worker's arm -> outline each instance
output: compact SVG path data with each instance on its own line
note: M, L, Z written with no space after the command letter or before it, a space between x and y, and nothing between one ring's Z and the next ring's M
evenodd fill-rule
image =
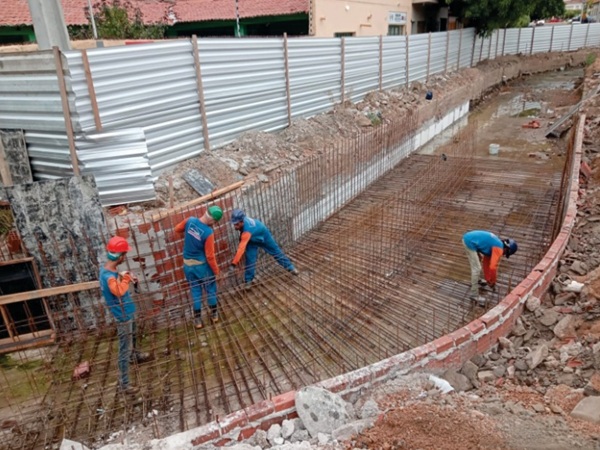
M131 275L127 272L120 278L120 282L116 277L110 277L108 280L108 286L111 293L116 296L120 298L127 292L129 288L129 284L133 279Z
M204 249L208 264L212 270L215 276L219 275L220 271L218 266L215 253L215 249L214 234L212 234L206 239Z
M245 252L248 243L251 237L252 236L250 232L243 232L241 235L239 246L235 256L232 262L232 265L237 265L240 261Z
M491 256L484 256L483 261L483 269L485 278L487 282L491 287L495 286L497 279L497 270L500 262L503 255L503 248L493 246Z
M175 232L180 234L183 233L184 233L186 224L189 218L188 218L186 219L185 219L179 223L178 223L174 229Z

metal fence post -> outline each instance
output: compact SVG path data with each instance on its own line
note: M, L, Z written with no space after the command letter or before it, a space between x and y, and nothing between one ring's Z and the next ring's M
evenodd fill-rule
M288 125L291 126L292 120L291 102L290 87L289 64L288 41L287 33L284 33L283 37L284 61L285 74L286 90L287 112L288 118Z
M199 50L197 36L193 34L192 39L192 44L194 61L196 76L196 81L199 99L203 133L204 146L205 150L210 151L211 149L208 128L204 94L200 60L199 55Z
M550 47L548 51L548 52L552 52L553 42L554 33L555 29L555 26L552 26L551 36L550 41Z
M426 73L426 83L430 82L429 81L430 71L430 66L431 46L432 36L431 32L429 32L428 41L427 64Z
M459 38L459 42L457 60L457 71L460 70L461 65L460 56L461 56L462 44L463 28L461 28L460 31Z
M475 34L473 42L472 49L471 60L470 67L473 67L474 60L475 46L476 46L477 34Z
M383 37L381 34L379 37L379 90L381 91L383 87L382 88L383 80Z
M409 63L410 61L409 54L410 50L409 37L408 33L406 36L406 85L408 88L409 84L409 78L410 67Z
M535 40L535 34L537 26L535 27L533 27L532 38L530 50L530 57L533 53L533 49Z
M494 59L496 59L498 55L499 36L499 30L497 30L495 31L496 37L496 44L495 48Z
M344 103L345 101L345 37L342 37L341 40L341 102Z
M76 150L74 139L74 134L69 105L65 79L64 74L64 68L62 62L62 57L61 52L58 47L54 46L53 51L54 59L58 81L65 125L67 135L72 166L74 175L76 176L80 176L80 172Z
M568 45L567 51L570 51L571 47L572 36L573 32L573 24L572 22L569 36Z
M587 47L588 38L590 27L591 24L588 21L586 32L584 44L584 48Z
M447 72L448 66L449 53L450 35L449 31L447 31L445 32L446 38L446 50L445 55L444 74L448 73Z
M516 54L519 54L520 49L521 31L523 29L519 28L518 33L517 45Z
M507 30L505 27L503 35L502 57L503 56L505 55L505 50L506 38Z

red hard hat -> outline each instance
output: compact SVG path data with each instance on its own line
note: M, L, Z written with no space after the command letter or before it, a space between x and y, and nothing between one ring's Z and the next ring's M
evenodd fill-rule
M115 236L110 239L107 244L106 248L108 252L115 253L123 253L127 252L131 250L131 248L125 238L119 236Z

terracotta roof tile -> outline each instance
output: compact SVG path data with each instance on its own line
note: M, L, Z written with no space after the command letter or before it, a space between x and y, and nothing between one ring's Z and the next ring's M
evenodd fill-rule
M140 7L145 23L153 23L169 21L174 16L180 22L187 22L230 19L235 19L235 0L131 0L134 6ZM308 12L309 0L238 0L239 14L241 18L248 17L282 15ZM0 26L30 25L32 23L27 0L2 0L2 7L0 7ZM61 0L67 25L79 25L88 23L86 15L87 0Z

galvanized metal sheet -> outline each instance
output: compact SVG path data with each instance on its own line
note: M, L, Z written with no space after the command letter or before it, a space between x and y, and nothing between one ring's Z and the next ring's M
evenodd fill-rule
M449 45L447 33L440 33L431 33L429 56L430 67L429 68L429 75L437 74L446 71L446 67L449 62L449 56L448 51Z
M428 39L428 34L419 34L407 36L409 40L409 82L420 80L426 79L427 65Z
M574 26L562 25L553 26L552 47L552 51L567 51L569 47L571 32Z
M446 33L448 37L449 42L448 49L448 71L454 71L458 70L459 66L459 61L458 59L460 54L459 49L462 44L461 34L461 30L453 30Z
M504 45L504 55L516 55L518 52L518 48L520 36L520 29L511 29L506 29L506 37Z
M584 47L586 43L587 37L589 33L589 24L577 24L572 26L573 30L571 37L571 44L569 50L577 50Z
M534 29L533 38L533 53L538 53L549 52L550 48L553 26L541 26Z
M341 101L341 65L342 47L348 39L289 39L288 44L290 87L292 117L309 117L328 110Z
M25 130L25 139L29 156L34 179L41 180L55 179L68 176L72 176L73 172L71 162L68 139L65 132L39 131Z
M462 38L462 44L460 52L460 68L471 67L472 57L471 51L475 37L475 30L471 28L467 29L463 29Z
M34 52L31 53L7 54L0 56L0 129L32 129L44 131L64 131L65 127L63 111L53 52Z
M354 102L362 100L367 93L379 89L380 41L379 37L367 37L365 38L349 38L346 40L345 57L345 70L344 74L347 97Z
M592 23L594 24L589 24L589 31L587 43L587 46L592 47L596 47L600 46L600 23Z
M383 88L388 89L397 88L406 84L406 36L388 36L383 38Z
M284 44L282 39L204 39L199 41L199 52L201 64L209 134L211 145L217 146L231 141L244 132L252 130L271 131L284 128L288 124L284 59Z
M138 202L151 200L155 198L155 193L144 132L140 127L136 129L127 129L79 136L76 142L80 164L81 174L86 175L93 175L96 181L102 205L107 206L117 204Z

